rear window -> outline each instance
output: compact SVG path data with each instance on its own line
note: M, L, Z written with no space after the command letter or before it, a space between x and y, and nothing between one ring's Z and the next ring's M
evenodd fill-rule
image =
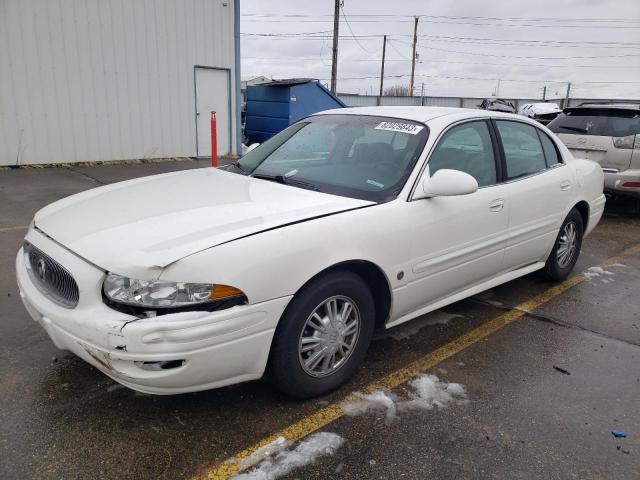
M575 109L561 114L546 126L555 133L565 133L583 135L620 137L632 135L640 134L640 112L628 111L621 110L619 111L592 109Z

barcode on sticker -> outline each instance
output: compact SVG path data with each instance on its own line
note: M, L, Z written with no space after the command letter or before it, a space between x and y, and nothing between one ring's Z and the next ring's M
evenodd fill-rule
M410 123L399 122L383 121L374 128L380 130L385 130L397 132L402 132L411 134L415 135L421 131L425 127Z

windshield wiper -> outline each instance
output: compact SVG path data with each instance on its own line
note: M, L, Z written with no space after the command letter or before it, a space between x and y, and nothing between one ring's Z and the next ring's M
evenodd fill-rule
M286 185L294 186L311 190L318 191L321 189L316 185L302 180L296 179L282 175L274 175L259 173L254 173L250 177L272 181Z
M278 183L287 184L287 181L283 175L273 175L267 174L255 173L249 176L251 176L251 177L265 180L274 181Z
M237 170L243 174L243 175L247 175L250 173L242 167L238 162L235 162L222 167L220 168L223 169L227 170L231 168L233 168Z
M562 128L568 130L577 132L582 133L588 133L588 130L584 129L584 128L569 126L560 125L556 128Z

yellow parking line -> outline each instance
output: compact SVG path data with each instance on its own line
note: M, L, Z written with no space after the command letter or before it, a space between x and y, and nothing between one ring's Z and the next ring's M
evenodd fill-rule
M27 230L28 228L28 226L26 225L25 226L21 226L1 227L0 229L0 233L3 232L13 231L20 230Z
M421 372L429 369L492 334L545 303L555 298L574 286L583 282L587 277L583 274L578 274L558 284L518 305L514 308L459 337L432 352L368 385L360 391L369 392L378 389L392 389L404 383ZM290 441L297 441L320 429L344 415L342 405L348 398L328 405L306 417L263 439L248 448L237 453L232 459L220 462L201 476L193 477L198 479L219 480L225 479L249 467L241 462L258 449L274 441L279 437L283 437ZM613 265L626 257L640 252L640 243L619 252L614 256L607 259L600 264L602 268Z

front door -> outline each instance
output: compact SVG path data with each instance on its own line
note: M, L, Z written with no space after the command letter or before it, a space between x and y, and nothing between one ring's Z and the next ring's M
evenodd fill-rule
M211 157L211 129L210 112L215 110L217 119L217 149L218 157L230 153L231 122L229 78L230 70L201 67L195 67L196 115L197 157Z
M439 169L454 169L470 174L478 181L479 189L473 194L447 197L443 196L411 201L409 205L409 220L411 240L410 252L411 262L410 280L405 291L405 313L413 311L496 276L502 271L504 250L506 243L508 224L508 208L507 187L499 182L497 156L495 152L488 121L479 120L463 123L452 127L444 134L428 160L428 168L431 176Z

